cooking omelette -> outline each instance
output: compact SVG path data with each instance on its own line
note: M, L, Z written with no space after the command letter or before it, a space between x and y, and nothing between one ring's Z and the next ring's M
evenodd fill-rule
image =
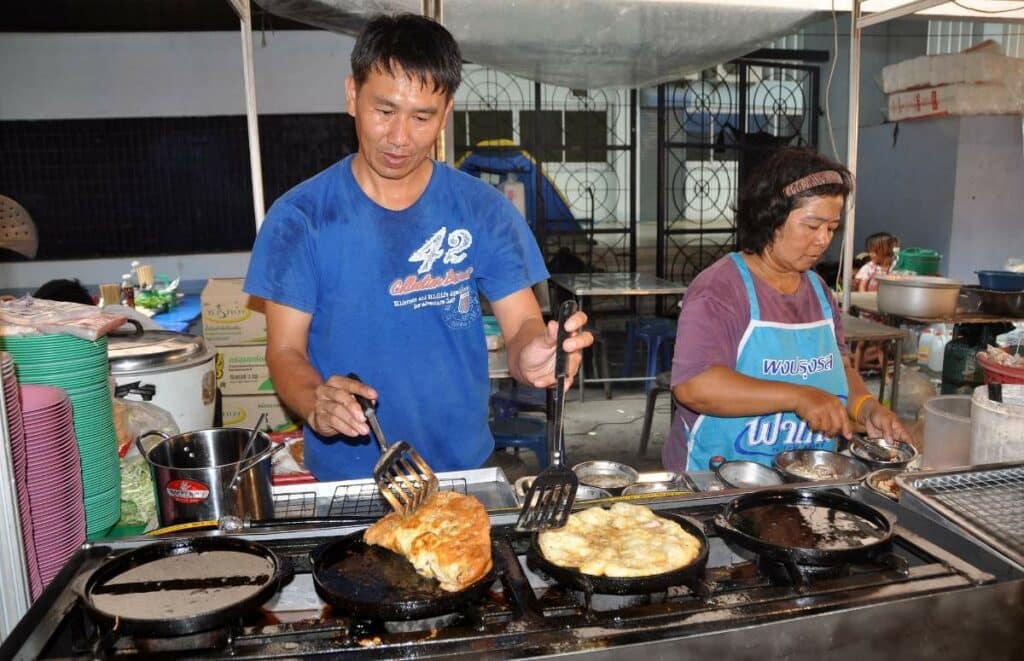
M655 515L649 507L616 502L611 508L592 507L572 514L563 528L543 531L538 536L538 543L545 558L557 565L576 569L587 575L614 577L639 577L660 574L687 566L697 558L701 549L701 540L686 531L677 522Z

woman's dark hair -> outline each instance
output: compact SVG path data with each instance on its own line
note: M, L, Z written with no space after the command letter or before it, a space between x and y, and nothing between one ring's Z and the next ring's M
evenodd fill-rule
M426 17L410 13L394 15L379 15L370 20L358 36L351 54L351 71L357 87L361 86L373 71L395 76L394 68L399 66L405 74L415 77L423 85L432 85L434 92L443 92L449 99L453 96L461 81L462 61L459 47L450 32L437 22Z
M844 166L830 160L810 149L791 147L786 147L778 150L762 162L753 172L741 191L736 211L737 243L740 250L749 253L760 254L773 242L776 230L782 226L792 211L806 203L809 198L841 195L845 201L854 188L852 176ZM829 171L838 173L842 183L824 183L810 187L791 195L786 195L784 189L810 175Z
M94 305L93 299L86 288L82 285L78 279L71 280L67 279L55 279L45 283L34 292L32 296L40 299Z

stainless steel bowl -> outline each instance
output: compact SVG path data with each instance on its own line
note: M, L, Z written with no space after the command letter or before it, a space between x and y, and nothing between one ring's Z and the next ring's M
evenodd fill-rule
M672 492L685 493L694 493L687 483L680 481L641 481L626 487L622 491L622 496Z
M893 500L899 500L899 488L894 479L896 475L907 472L901 469L885 468L868 473L864 479L865 485L880 494Z
M771 467L760 464L756 462L743 460L721 462L714 469L717 476L725 485L735 488L747 488L782 485L785 481L780 473Z
M962 283L953 279L931 276L886 275L877 277L879 283L877 303L878 310L883 313L922 318L947 318L955 313Z
M614 494L637 482L639 477L638 471L628 465L612 461L587 461L575 465L572 469L577 476L581 484L606 490Z
M894 468L903 469L918 456L918 452L914 446L902 441L894 441L883 438L865 438L855 436L850 445L850 452L857 458L864 462L872 469Z
M610 498L612 494L603 489L592 487L585 485L579 485L576 495L576 501L583 501L604 498ZM517 500L521 504L524 502L526 494L536 476L524 476L517 479L514 484L514 489Z
M795 482L831 480L860 480L868 471L868 467L857 459L834 452L822 450L791 450L774 455L773 465L787 480Z

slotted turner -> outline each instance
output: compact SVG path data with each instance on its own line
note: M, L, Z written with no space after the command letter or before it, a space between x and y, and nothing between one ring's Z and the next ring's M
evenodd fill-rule
M516 528L522 531L536 531L565 526L574 503L578 486L578 479L575 473L563 465L565 455L563 421L565 386L567 374L567 356L563 348L563 343L567 335L564 322L577 310L576 300L567 300L559 307L555 370L557 382L552 395L552 409L549 424L553 431L554 449L551 465L535 478L524 499L524 504L517 521Z
M397 513L403 517L410 515L426 502L438 489L438 479L425 460L405 440L389 445L380 427L376 414L375 405L365 398L353 393L357 401L361 406L382 453L373 470L373 478L381 494ZM357 375L349 373L348 377L361 382Z

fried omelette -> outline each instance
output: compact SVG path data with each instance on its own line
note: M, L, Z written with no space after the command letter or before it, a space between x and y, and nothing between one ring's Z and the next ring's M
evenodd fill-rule
M615 577L639 577L660 574L687 566L700 555L702 541L684 530L677 522L655 515L650 508L626 503L617 503L608 509L594 507L572 514L564 528L541 531L538 536L538 543L545 558L558 566L574 568L587 575Z
M392 512L369 527L364 534L365 543L381 546L403 556L411 562L420 575L438 580L442 589L453 592L460 591L477 582L489 572L492 566L492 557L490 537L490 520L482 503L474 497L449 491L439 491L406 519Z

